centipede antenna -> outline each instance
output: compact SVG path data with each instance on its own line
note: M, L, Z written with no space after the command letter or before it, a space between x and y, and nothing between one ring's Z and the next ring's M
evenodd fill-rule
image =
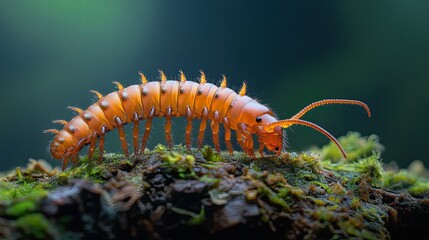
M83 110L77 107L69 106L67 108L76 112L79 114L83 112Z
M330 104L342 104L357 105L363 107L366 111L368 115L368 117L371 117L371 112L368 106L364 103L360 101L355 100L341 99L324 99L326 100L321 100L313 103L309 105L304 108L299 112L292 117L290 118L293 119L298 119L302 117L306 113L314 108Z
M239 92L240 97L241 96L245 96L246 94L247 86L245 82L244 81L241 89Z
M69 122L68 121L64 120L55 120L53 121L52 122L52 123L65 125Z
M116 81L111 82L114 84L115 84L118 89L118 90L122 90L123 89L123 85L120 83Z
M99 92L95 90L90 90L90 92L96 95L98 99L104 98L103 97L103 95Z
M44 130L43 133L49 133L58 134L59 132L59 130L55 129L46 129L48 130Z
M264 126L264 130L269 132L273 131L274 128L279 126L283 128L287 128L293 125L301 125L305 126L310 127L322 133L323 134L336 144L345 158L347 158L347 156L344 150L336 138L333 136L327 131L321 127L313 123L304 120L298 119L288 119L284 120L281 120Z
M164 72L160 69L159 71L161 82L166 82L167 80L167 78Z
M146 77L142 72L138 72L139 76L140 74L142 84L144 84L148 82Z
M182 83L186 82L186 78L184 73L181 69L179 72L180 76L180 82L184 82Z
M221 88L226 88L227 86L227 79L225 75L222 75L222 81L220 85Z
M200 79L200 84L203 84L207 82L206 79L205 73L201 70L200 73L201 74Z

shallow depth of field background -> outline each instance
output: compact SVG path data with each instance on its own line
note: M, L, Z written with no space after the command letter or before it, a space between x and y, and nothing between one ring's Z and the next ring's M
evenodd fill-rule
M396 161L402 168L418 158L429 165L427 152L429 112L427 93L429 88L429 2L390 1L280 1L265 2L237 1L122 1L52 1L0 1L0 66L1 152L0 172L26 163L29 158L44 159L56 164L45 149L52 135L41 133L43 129L58 127L50 122L56 119L71 119L73 113L65 108L69 105L85 108L95 100L89 89L95 89L105 94L115 90L112 81L119 81L126 85L138 83L138 71L143 71L152 80L157 79L159 69L163 69L169 78L177 78L178 70L183 68L189 80L196 80L200 69L204 70L209 80L217 83L223 74L227 75L230 87L238 90L243 80L248 83L248 95L256 98L268 105L282 118L288 118L309 103L326 98L342 98L359 99L369 104L374 116L368 120L363 109L352 106L327 106L313 111L303 118L320 125L338 137L350 131L358 131L364 135L377 134L386 148L382 156L384 162ZM301 126L294 126L289 135L290 151L299 151L315 145L322 146L330 141L321 134ZM150 149L159 142L164 143L163 120L156 120L149 143ZM175 143L183 143L185 119L175 119L173 128ZM108 135L106 151L120 151L116 131ZM211 144L211 134L206 131L206 143Z

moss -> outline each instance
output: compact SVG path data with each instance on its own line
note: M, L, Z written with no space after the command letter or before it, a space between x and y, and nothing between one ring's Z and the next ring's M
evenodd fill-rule
M351 162L337 163L333 163L326 160L322 162L323 167L327 169L333 170L339 172L347 172L351 174L345 174L346 177L352 180L353 184L358 182L367 176L370 177L371 184L374 186L378 186L382 185L383 175L384 177L384 171L380 159L379 154L374 154L374 155Z
M63 173L59 175L61 183L62 182L68 182L70 179L75 178L89 180L99 183L104 182L106 178L103 178L103 173L105 169L106 171L106 166L104 165L97 165L93 163L84 162L82 161L78 166L71 168L68 169Z
M311 183L321 187L328 193L332 193L332 190L328 185L321 182L315 181L311 181Z
M194 171L193 172L193 168L195 164L195 157L191 155L185 154L180 154L176 152L162 152L161 158L165 161L161 164L165 167L170 171L177 173L180 178L191 178L189 177L195 178L197 177Z
M27 198L32 199L37 199L43 197L47 195L48 191L51 187L48 183L32 182L29 183L25 182L19 182L21 181L16 182L0 181L0 201L6 202L10 202L19 199Z
M25 236L37 239L46 239L47 234L50 230L51 229L51 225L50 223L42 214L38 213L33 213L21 217L16 220L15 222L15 226L25 234Z
M258 195L262 196L267 197L268 201L273 204L281 207L287 211L292 211L288 202L291 196L298 196L302 194L301 189L295 188L288 184L286 180L283 175L277 174L269 174L265 171L262 171L256 167L254 167L248 173L245 177L245 179L250 179L255 187Z
M384 188L391 190L402 191L407 191L412 195L418 197L429 197L429 180L413 172L406 170L400 170L398 171L387 171L384 176L384 180L383 184Z
M121 154L108 153L104 155L104 158L109 159L101 162L98 161L98 150L96 150L93 157L90 160L87 155L79 158L76 166L65 169L67 170L56 175L56 181L59 185L63 185L68 183L72 179L83 179L92 181L98 183L102 183L111 177L112 170L113 171L128 169L132 169L133 160L129 158L125 157Z
M345 160L338 148L332 141L326 146L322 147L320 157L321 160L328 160L332 162L345 162L343 161L353 162L358 160L362 158L366 158L372 156L374 152L381 152L384 148L384 146L380 144L378 136L372 135L368 137L362 137L359 133L355 132L350 132L345 136L341 137L338 139L340 143L344 148L347 153L347 160Z
M401 190L406 189L414 185L417 181L417 177L409 173L409 172L405 170L401 170L398 172L387 172L384 176L384 186L390 189L395 190Z
M35 202L31 200L25 200L15 203L7 208L6 210L6 214L10 216L16 217L19 216L24 215L27 213L34 212L37 208L36 202Z
M98 162L98 151L91 160L86 157L79 158L77 166L72 166L63 172L47 167L43 162L34 160L25 168L17 168L0 182L0 218L4 219L19 236L25 238L52 238L59 231L62 236L79 236L75 233L95 234L110 229L112 236L176 238L181 231L196 238L203 238L196 235L206 231L212 234L222 234L240 229L240 234L264 232L267 238L325 238L342 239L346 238L369 239L389 238L386 226L394 219L401 218L401 213L391 217L397 199L384 203L384 199L390 199L397 192L403 194L408 193L417 198L427 198L429 194L429 180L423 176L428 172L420 165L414 164L413 170L383 171L379 152L383 149L376 136L363 137L357 133L350 133L339 139L348 154L348 159L342 158L336 146L331 143L321 149L316 149L311 152L292 153L253 159L240 152L230 156L228 152L218 153L207 145L200 151L193 149L189 153L183 145L174 146L170 149L160 144L140 158L125 157L121 154L106 153L102 162ZM144 232L143 235L126 235L125 229L133 234ZM73 215L63 213L75 213L79 208L79 214ZM78 229L74 232L68 232L69 228ZM384 189L390 190L382 196Z
M429 196L429 181L420 181L411 186L408 190L412 195L417 196Z
M217 153L209 146L204 146L201 153L202 153L203 158L207 160L207 161L214 162L224 162L224 161L221 156Z

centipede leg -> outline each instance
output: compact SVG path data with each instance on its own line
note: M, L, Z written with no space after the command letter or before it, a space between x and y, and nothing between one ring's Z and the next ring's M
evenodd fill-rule
M172 114L172 108L168 106L166 116L165 133L167 144L171 151L172 147L172 141L171 130L172 124L171 120Z
M83 139L79 141L74 149L71 150L71 159L74 166L75 166L79 165L77 163L78 158L79 158L78 154L79 152L82 148L87 140L88 139Z
M97 134L98 133L94 132L90 139L90 144L88 152L88 158L91 159L93 155L94 152L97 139Z
M73 164L74 167L75 165L75 167L79 164L77 163L79 156L78 158L78 154L75 154L71 156L71 160Z
M233 148L231 142L231 133L230 126L228 118L224 117L226 118L223 118L223 123L225 132L224 139L225 137L226 146L231 156L233 153Z
M125 156L128 156L128 147L127 143L123 126L123 122L122 121L119 117L115 117L114 120L118 129L119 137L121 142L121 146L123 150Z
M262 140L263 139L259 138L259 149L260 157L263 157L264 156L264 152L265 144Z
M77 166L77 161L79 158L79 152L83 147L88 140L87 138L84 138L77 143L75 148L71 151L71 158L73 165Z
M214 113L214 117L210 124L211 126L212 132L212 136L214 145L217 152L220 153L219 135L219 115L218 111L215 111Z
M138 153L138 147L139 141L138 137L139 131L139 118L137 113L134 113L132 119L134 124L133 129L133 139L134 153L135 157Z
M236 133L236 139L240 146L243 150L244 151L246 152L246 149L244 143L244 137L240 128L237 128Z
M191 140L192 122L192 112L189 106L186 109L186 115L187 119L186 130L186 148L188 152L190 152L191 144Z
M105 135L107 131L107 127L106 126L102 126L101 129L100 133L99 146L99 157L98 162L101 162L103 158L104 150L104 141Z
M206 126L208 115L208 109L205 107L204 106L202 113L202 120L199 128L198 141L198 149L201 149L203 143L204 133Z
M66 168L67 167L70 155L66 153L66 155L65 153L63 158L62 165L62 170L63 172Z
M249 155L249 156L253 158L255 157L254 152L253 146L254 144L253 138L251 134L246 130L246 125L243 123L242 122L239 126L241 130L241 131L245 138L244 141L244 146L246 150L245 150Z
M145 131L144 135L142 139L141 154L144 154L145 147L150 133L152 121L155 112L155 108L152 108L150 112L149 113L145 126Z

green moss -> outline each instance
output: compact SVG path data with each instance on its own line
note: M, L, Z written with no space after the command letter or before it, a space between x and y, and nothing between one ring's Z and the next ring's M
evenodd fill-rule
M162 152L161 158L164 160L162 164L169 171L177 173L180 178L196 178L197 176L193 170L195 163L195 157L191 155L185 154L180 154L177 152L166 152L162 151L161 154Z
M289 212L291 211L288 201L291 195L299 195L300 193L296 191L293 187L287 184L285 178L281 175L276 174L276 175L271 174L267 174L267 172L263 171L255 167L245 176L245 179L250 179L255 187L259 196L267 197L268 201L273 204L280 206L284 209Z
M16 228L20 229L27 236L32 238L41 239L45 239L45 237L50 230L51 226L50 222L41 214L39 213L33 213L21 217L16 220L15 223Z
M278 205L290 211L290 209L289 204L281 197L284 197L285 194L283 193L287 193L287 190L284 190L280 192L284 194L279 195L272 190L266 186L262 185L258 185L258 193L260 194L268 197L270 203Z
M321 187L328 193L332 193L332 190L328 185L321 182L315 181L311 181L311 183Z
M26 200L19 202L17 202L13 204L6 209L6 213L7 215L15 217L24 215L27 213L34 212L37 208L36 202L30 199L31 200Z
M381 215L379 209L373 206L367 206L369 207L365 207L362 212L362 215L369 220L372 221L382 222ZM385 215L384 213L383 215Z
M362 158L366 158L371 156L375 152L381 152L384 148L379 142L378 136L374 135L367 137L361 137L360 133L354 132L350 132L345 136L341 137L338 139L340 143L343 147L347 153L347 161L352 162L356 161ZM335 143L331 142L327 145L321 148L320 160L328 160L332 162L344 162L345 160Z
M384 172L381 162L379 158L379 154L375 154L366 158L360 159L353 162L343 163L332 163L326 160L322 163L323 167L331 170L338 171L349 172L348 178L354 183L356 183L367 176L370 177L371 184L375 186L379 186L383 184L382 183Z
M386 189L401 191L405 191L409 192L412 196L420 197L429 196L429 180L414 173L406 170L399 170L398 172L390 171L386 172L384 176L384 180L383 184Z
M60 176L62 182L68 182L68 180L72 178L76 178L88 180L99 183L104 182L105 178L104 180L102 173L106 169L106 165L96 165L92 163L88 163L84 162L79 165L68 169L62 174Z
M416 196L429 196L429 181L423 181L423 180L416 183L407 190L413 195Z
M401 170L398 172L387 172L384 176L384 187L388 188L392 190L401 190L406 189L412 186L417 182L417 178L416 176L409 173L409 172L405 170Z
M224 162L224 161L220 155L214 151L213 150L210 146L204 146L201 153L202 153L204 159L211 162Z
M77 166L70 167L57 175L57 183L60 185L68 184L69 180L74 178L83 179L98 183L102 183L112 176L111 175L112 170L131 168L132 166L133 160L130 159L121 154L108 153L103 156L109 160L103 160L103 162L98 162L98 149L90 160L87 156L84 156L79 158Z
M29 182L31 183L23 182L14 182L0 181L0 201L9 202L13 200L19 199L23 198L36 199L43 197L47 195L48 191L51 187L49 183Z
M313 153L308 153L304 152L299 154L291 153L288 156L287 163L298 170L305 170L310 171L313 173L318 173L318 172L321 168L320 162L317 154Z

